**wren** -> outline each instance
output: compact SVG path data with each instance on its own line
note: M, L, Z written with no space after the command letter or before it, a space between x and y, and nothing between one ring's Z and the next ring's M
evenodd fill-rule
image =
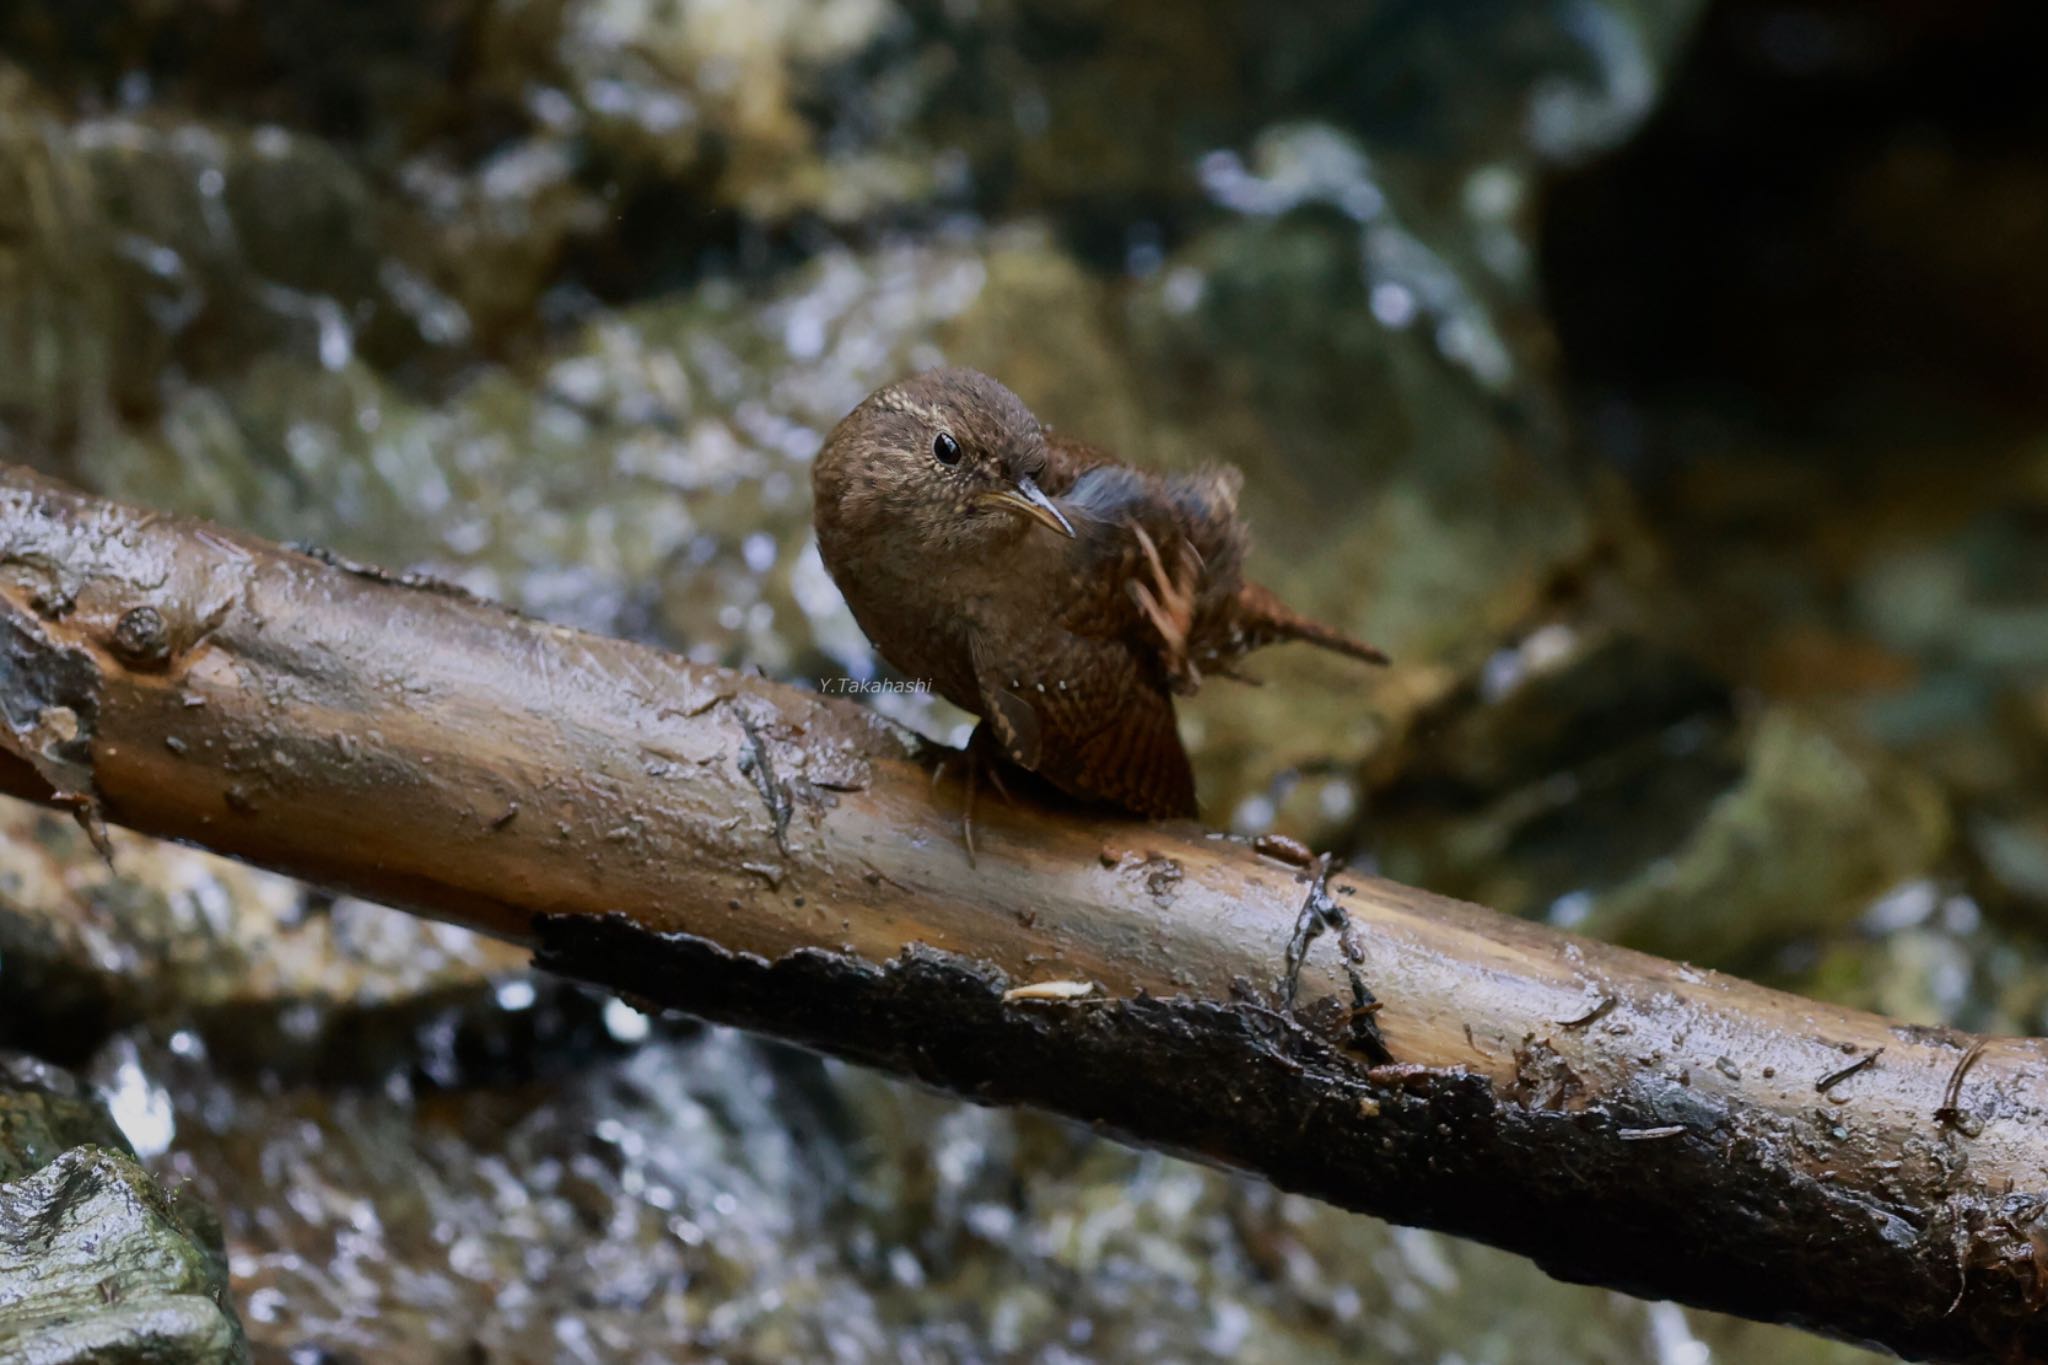
M1295 613L1242 574L1249 534L1235 507L1242 475L1227 466L1171 477L1140 470L1045 428L1017 395L985 373L953 367L923 373L872 392L833 429L813 467L815 523L822 560L872 644L893 667L980 718L970 755L985 749L1066 794L1153 818L1196 814L1194 776L1176 726L1173 696L1193 693L1206 675L1233 676L1241 656L1268 644L1297 639L1373 663L1387 662L1381 651Z

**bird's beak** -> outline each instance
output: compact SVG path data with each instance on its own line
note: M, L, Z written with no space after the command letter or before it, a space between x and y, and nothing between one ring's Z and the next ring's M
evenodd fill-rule
M1066 517L1029 476L1019 477L1013 487L981 494L976 500L983 505L998 508L1025 516L1069 538L1075 537L1076 533Z

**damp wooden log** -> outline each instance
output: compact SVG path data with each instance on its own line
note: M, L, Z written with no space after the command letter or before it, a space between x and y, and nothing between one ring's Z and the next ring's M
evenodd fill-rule
M1396 884L1338 871L1318 911L1312 871L1191 825L1151 825L985 800L976 868L958 842L958 785L931 779L935 756L856 704L532 620L455 592L88 496L13 469L0 472L0 788L530 944L543 965L663 1005L795 1041L986 1102L1036 1105L1371 1215L1475 1238L1529 1256L1555 1275L1879 1344L1908 1356L1991 1362L2048 1359L2048 1045L1901 1025L1552 931Z

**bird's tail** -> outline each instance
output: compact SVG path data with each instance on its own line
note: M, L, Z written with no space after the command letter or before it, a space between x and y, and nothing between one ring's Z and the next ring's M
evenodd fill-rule
M1369 663L1386 665L1389 657L1381 650L1297 613L1283 603L1269 590L1255 583L1245 583L1239 590L1236 603L1236 623L1247 650L1282 641L1298 640Z

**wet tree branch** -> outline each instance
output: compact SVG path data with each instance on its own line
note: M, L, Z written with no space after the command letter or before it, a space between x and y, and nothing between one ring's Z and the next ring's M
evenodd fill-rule
M1327 878L1188 825L1148 826L987 802L978 869L967 867L956 837L957 788L932 789L927 753L855 705L530 620L457 594L79 494L17 470L0 470L0 787L532 944L545 966L669 1006L795 1040L988 1102L1035 1104L1375 1215L1477 1238L1531 1256L1553 1273L1952 1360L2048 1360L2048 1145L2045 1044L1909 1027L1564 935L1366 876Z

